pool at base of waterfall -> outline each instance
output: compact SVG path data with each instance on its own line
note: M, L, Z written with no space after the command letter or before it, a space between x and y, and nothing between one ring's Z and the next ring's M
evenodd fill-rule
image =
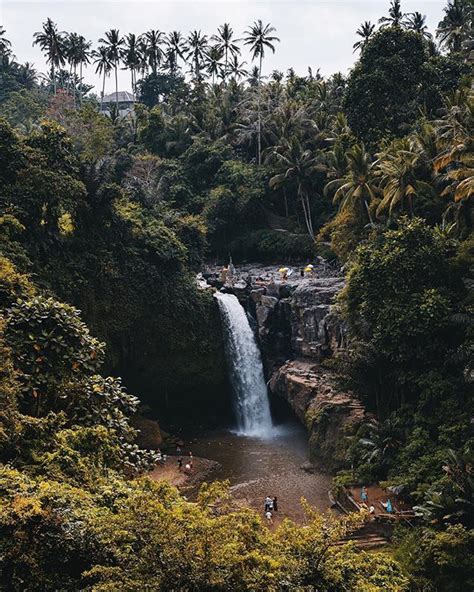
M218 462L220 467L213 472L209 480L229 480L233 499L237 505L249 506L262 513L264 500L267 495L278 498L278 512L274 514L274 519L278 524L285 516L299 522L304 522L304 514L300 501L303 496L311 505L321 511L328 509L329 505L328 491L331 484L331 476L322 473L310 474L301 469L301 465L308 460L307 451L307 434L302 426L293 418L276 427L272 438L259 438L240 435L236 432L225 430L210 431L199 435L189 446L195 456L210 459Z

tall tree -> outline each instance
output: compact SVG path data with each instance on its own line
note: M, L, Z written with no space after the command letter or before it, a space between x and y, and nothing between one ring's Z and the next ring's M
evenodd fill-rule
M91 42L86 40L84 36L80 35L78 40L77 53L77 59L79 66L79 101L82 106L82 99L84 86L83 83L83 68L85 65L90 63L91 53Z
M51 76L54 92L56 95L57 86L55 73L57 69L65 64L65 54L66 50L65 45L64 34L59 32L58 31L57 26L49 17L43 25L42 31L36 32L34 34L34 38L33 45L39 45L41 49L46 55L47 61L51 66Z
M362 38L353 45L354 52L358 50L362 50L365 46L373 34L376 26L369 21L364 21L356 32L356 34Z
M145 58L154 75L156 76L158 68L163 60L164 54L162 47L164 40L164 34L162 31L151 29L142 37L145 43Z
M110 74L113 66L110 57L108 47L104 46L100 46L97 50L93 52L93 59L96 66L95 72L103 77L101 96L100 109L102 110L105 88L106 77Z
M166 37L166 55L168 68L172 74L176 74L179 67L178 59L180 59L185 63L188 49L185 39L179 31L173 31Z
M284 140L281 145L275 147L271 157L283 170L283 172L274 176L270 180L270 186L273 188L284 187L289 182L295 183L297 196L302 208L304 216L306 228L309 236L313 241L315 236L312 219L310 200L309 195L314 192L314 174L324 170L317 154L313 151L304 148L300 141L293 136L289 141Z
M436 36L439 40L441 47L453 52L457 52L461 50L463 42L472 36L474 13L471 0L450 0L444 10L445 15L438 25L436 32Z
M0 56L9 56L11 53L11 41L6 38L6 31L4 27L0 25Z
M239 80L239 79L248 75L248 71L245 68L246 62L240 62L238 57L236 54L231 60L228 65L229 74L232 75L233 80Z
M391 0L389 11L387 17L381 17L378 22L381 23L382 27L389 26L393 26L398 27L402 25L404 17L405 16L401 9L401 0Z
M229 58L236 58L240 53L240 49L237 43L233 42L234 33L232 27L227 23L223 23L225 24L219 27L217 35L213 35L211 39L216 43L216 47L224 54L224 80L228 73Z
M201 79L201 71L203 68L208 46L207 36L202 34L201 31L194 30L188 37L187 41L188 47L188 57L191 62L191 68L195 81L199 82Z
M117 111L119 106L118 95L118 68L121 58L121 54L124 44L124 39L121 37L118 29L112 29L105 33L105 38L100 38L99 42L104 44L108 51L108 57L115 71L115 85L116 105Z
M324 189L325 194L331 193L335 188L334 198L334 202L339 204L340 210L352 210L365 208L369 222L373 223L369 205L374 201L378 191L374 179L373 170L373 164L363 145L364 144L355 144L346 154L348 169L346 173L341 177L333 179L327 183ZM338 156L336 152L334 162L339 164ZM336 167L340 170L340 166ZM337 175L337 169L335 171Z
M414 31L418 33L427 39L432 39L432 35L428 31L426 24L426 16L417 11L408 15L406 21L407 28Z
M275 53L275 48L274 43L280 41L278 37L271 35L276 29L269 24L263 25L262 21L258 20L245 32L244 43L250 46L253 60L259 59L257 90L257 108L258 112L257 129L257 162L261 165L261 87L262 65L265 54L265 50L268 49Z
M136 87L136 74L140 67L141 66L142 58L140 51L139 39L134 33L128 33L125 38L125 47L122 51L122 60L126 69L130 70L131 76L132 95L135 97Z
M223 50L218 46L211 46L206 53L205 59L206 69L208 74L212 76L212 84L216 83L215 82L215 77L220 75L221 73L225 78L226 66L222 67Z
M76 74L78 62L78 56L79 34L74 32L66 34L64 44L65 42L65 58L69 65L69 78L67 84L68 93L72 83L72 90L74 105L76 105L76 88L77 78Z

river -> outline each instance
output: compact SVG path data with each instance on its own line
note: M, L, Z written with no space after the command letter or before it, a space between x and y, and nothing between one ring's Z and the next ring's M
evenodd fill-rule
M190 446L194 455L217 461L221 467L212 473L212 480L229 480L233 496L237 504L248 505L262 512L264 498L268 495L278 497L279 506L277 522L286 516L300 522L304 521L304 514L299 500L303 497L313 506L323 512L329 507L328 491L332 477L322 473L310 474L299 468L307 459L307 433L296 419L291 418L276 428L276 433L270 440L240 435L234 432L226 430L211 431L200 435Z

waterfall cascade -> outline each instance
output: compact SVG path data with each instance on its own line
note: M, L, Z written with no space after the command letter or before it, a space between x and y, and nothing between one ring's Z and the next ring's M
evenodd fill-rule
M234 398L238 429L242 435L262 437L269 437L272 433L272 424L266 384L264 378L262 362L259 349L244 309L233 294L216 293L224 329L225 348Z

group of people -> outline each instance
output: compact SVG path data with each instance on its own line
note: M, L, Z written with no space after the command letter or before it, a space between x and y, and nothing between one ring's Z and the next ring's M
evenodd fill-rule
M309 264L300 268L300 276L303 277L308 276L312 276L314 271L314 266L311 264ZM288 267L281 267L278 271L283 281L287 280L292 274L294 270Z
M361 511L367 510L371 514L375 514L375 507L372 502L369 505L369 501L368 492L366 486L362 486L360 496L361 501L360 506ZM387 513L393 513L394 509L389 497L386 502L381 502L382 507L385 509Z
M264 514L266 519L269 524L273 523L273 513L278 511L278 500L276 496L272 497L268 496L265 498L264 507Z

